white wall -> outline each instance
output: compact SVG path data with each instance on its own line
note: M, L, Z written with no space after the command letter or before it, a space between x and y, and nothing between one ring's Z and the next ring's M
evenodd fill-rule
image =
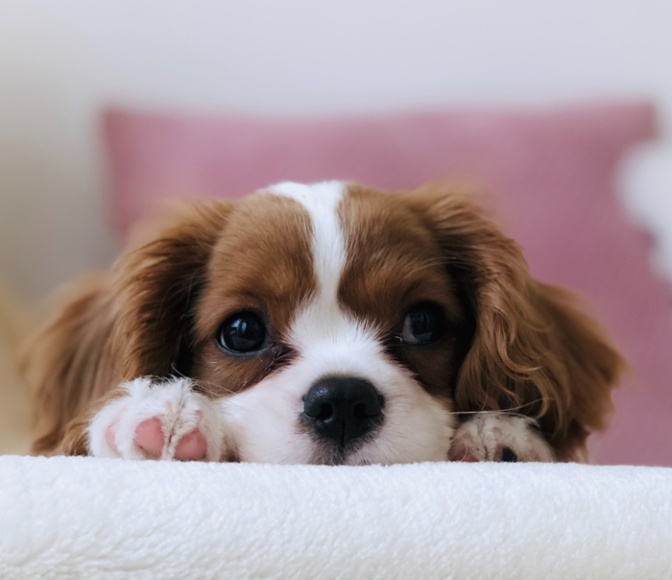
M107 265L117 250L103 208L104 166L97 130L97 110L106 103L300 115L356 111L360 112L459 104L534 105L610 97L650 96L659 104L665 132L672 135L672 2L649 0L569 0L553 3L519 0L497 1L399 0L245 0L241 2L144 0L4 0L0 5L0 275L24 295L36 297L84 269ZM672 253L672 150L668 141L646 152L627 175L629 202L663 230Z

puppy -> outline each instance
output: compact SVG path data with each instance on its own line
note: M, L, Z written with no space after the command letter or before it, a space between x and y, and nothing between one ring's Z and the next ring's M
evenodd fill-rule
M596 323L576 309L571 293L532 279L520 248L465 195L428 188L394 195L336 181L309 185L282 183L235 202L211 200L184 205L169 218L141 227L140 234L109 271L78 282L60 310L30 345L23 364L34 390L38 426L33 452L130 458L360 465L449 460L542 461L584 460L586 436L603 427L611 407L610 395L623 363Z

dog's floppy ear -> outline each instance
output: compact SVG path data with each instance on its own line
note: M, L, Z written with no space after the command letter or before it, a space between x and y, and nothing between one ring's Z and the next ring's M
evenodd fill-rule
M58 305L45 325L22 345L20 356L21 369L31 392L36 420L33 432L32 453L51 453L58 447L65 430L65 426L71 418L83 412L90 400L102 394L118 374L115 369L112 340L114 312L109 272L99 272L88 276L63 289L54 300ZM47 305L46 309L51 310L54 305Z
M624 366L624 361L607 339L600 326L577 308L577 298L568 291L536 281L531 277L520 246L504 234L496 223L465 195L430 187L411 193L409 200L435 235L445 257L447 266L460 287L474 319L474 337L459 372L454 394L457 411L510 410L535 418L560 459L582 459L588 432L602 428L611 409L610 392Z
M169 218L148 224L137 233L132 243L135 248L124 254L114 266L114 290L118 307L115 335L121 361L123 378L130 379L145 375L166 376L177 373L186 374L190 372L189 352L193 307L207 276L207 271L211 252L223 229L231 206L223 202L201 202L197 204L180 204Z
M182 203L166 216L138 226L129 247L108 272L101 272L73 284L61 298L60 306L48 324L23 347L22 366L28 383L32 388L37 419L33 452L51 453L60 443L70 420L85 413L91 403L103 396L121 382L145 375L164 376L179 373L188 373L191 306L205 280L210 254L224 226L231 206L226 202L209 201L196 204Z

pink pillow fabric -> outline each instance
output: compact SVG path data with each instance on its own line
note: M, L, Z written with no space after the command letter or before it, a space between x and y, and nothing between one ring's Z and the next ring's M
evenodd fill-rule
M176 196L237 197L272 183L288 180L308 182L340 178L386 189L404 189L450 176L462 183L476 183L486 187L510 234L523 245L533 274L544 281L573 287L587 296L590 310L603 322L632 364L634 373L614 396L617 410L610 432L591 441L593 462L672 466L672 303L670 292L649 268L649 248L646 236L635 228L619 203L614 189L619 161L632 146L655 136L653 109L647 104L636 103L569 108L543 112L459 111L398 115L386 117L287 121L148 114L111 109L105 116L105 131L111 167L113 210L118 228L124 232L133 222L152 213L159 201Z

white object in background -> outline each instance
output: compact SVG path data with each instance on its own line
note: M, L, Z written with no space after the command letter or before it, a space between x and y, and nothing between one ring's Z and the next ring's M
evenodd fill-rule
M652 266L672 283L672 145L663 147L659 142L639 148L626 158L622 171L622 199L628 210L644 229L651 234L654 240Z

